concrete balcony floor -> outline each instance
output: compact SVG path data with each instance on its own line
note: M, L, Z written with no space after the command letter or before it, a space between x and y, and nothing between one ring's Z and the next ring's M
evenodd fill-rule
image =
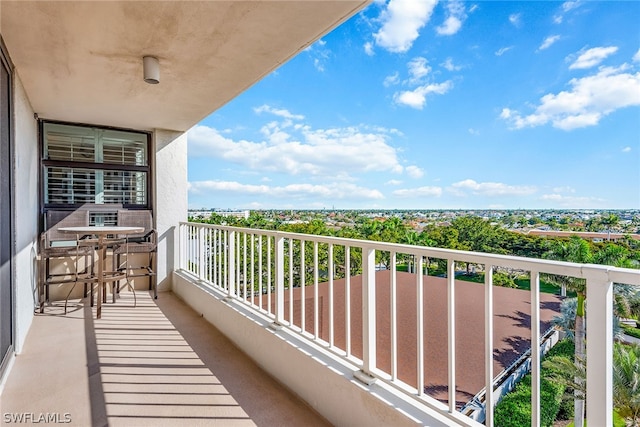
M88 299L71 301L68 313L64 314L62 301L45 307L45 314L35 316L22 353L17 358L0 397L0 412L5 420L6 414L28 414L35 419L44 414L57 414L62 421L67 413L72 425L85 426L206 426L210 425L221 426L327 426L328 422L262 370L215 328L170 292L162 293L154 301L146 291L136 291L137 305L134 309L133 294L123 291L116 303L103 305L102 319L95 319L95 309L88 306Z

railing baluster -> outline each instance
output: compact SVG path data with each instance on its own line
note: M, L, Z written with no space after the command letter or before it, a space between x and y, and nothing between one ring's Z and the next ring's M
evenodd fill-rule
M229 256L228 261L227 267L228 275L228 297L232 299L235 295L235 255L236 231L229 231L228 242L229 246L228 251Z
M222 267L224 268L223 275L222 283L223 289L229 292L229 286L228 275L229 271L228 262L228 231L224 229L223 234L223 245L221 249L223 256L224 261Z
M365 383L373 383L373 372L377 365L376 360L376 297L375 258L376 250L371 247L362 247L363 277L362 292L363 352L362 371L364 374ZM359 377L362 381L364 377ZM368 376L370 381L366 381Z
M485 362L485 411L486 415L485 426L492 427L494 424L493 413L494 415L493 377L494 379L493 370L493 282L492 278L493 274L493 265L485 265L485 280L484 284L485 288Z
M235 267L236 271L235 275L234 288L234 293L236 298L240 297L241 288L240 284L241 274L241 237L240 232L236 232L236 248Z
M613 376L613 283L609 281L607 272L602 269L587 276L586 291L589 303L586 319L586 329L589 335L586 349L587 373L586 418L590 426L613 426L612 414L613 410L613 386L612 382Z
M275 239L275 272L276 292L275 296L276 300L276 305L275 322L279 325L284 325L284 279L285 275L284 270L284 237L278 235Z
M447 261L447 299L448 325L448 390L449 412L453 414L456 410L456 350L455 327L455 261L450 258Z
M540 321L540 274L536 271L530 271L531 311L531 406L532 410L531 423L532 427L539 427L541 422L540 413Z
M243 284L243 300L246 304L247 300L247 283L248 279L247 274L247 234L245 231L243 234L243 280L242 278Z
M351 250L350 246L345 246L345 332L346 352L346 356L349 357L351 356L351 294L350 290L351 278L350 264L351 264L350 250Z
M262 237L261 233L258 237L258 280L259 284L258 297L258 305L260 310L264 310L263 303L262 291L263 289L263 260L262 241Z
M333 320L334 312L334 271L333 248L333 244L329 244L328 249L328 263L329 285L329 344L332 348L334 345L334 318Z
M318 252L318 242L314 241L313 263L314 267L314 319L313 317L314 325L314 336L316 340L319 338L319 275Z
M255 235L253 232L251 235L251 292L251 297L250 301L251 305L255 305Z
M418 396L422 396L424 393L424 287L423 264L423 257L418 255L416 265L416 290L417 318L417 392Z
M306 289L306 282L305 259L305 253L306 241L301 240L301 265L300 269L301 293L301 298L300 302L301 306L301 332L304 334L306 330L306 301L305 297Z
M398 360L397 337L397 270L396 266L397 260L397 255L395 251L392 251L390 258L391 259L390 263L392 267L391 274L390 305L390 333L391 343L390 341L391 349L391 377L394 382L397 378L397 364Z
M271 256L272 247L271 243L272 239L271 236L267 236L267 311L270 315L272 312L271 299L272 277L272 267L271 262L272 254Z
M293 319L293 301L294 297L293 293L294 287L294 272L293 267L294 261L293 252L294 240L291 238L288 239L289 259L289 324L292 325L294 324Z
M200 280L206 280L205 271L205 227L198 227L198 276Z

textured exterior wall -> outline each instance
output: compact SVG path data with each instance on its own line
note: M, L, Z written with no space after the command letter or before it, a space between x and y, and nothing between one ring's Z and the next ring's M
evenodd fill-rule
M156 227L158 234L157 275L158 290L163 291L171 289L172 271L178 266L178 222L187 220L188 211L187 194L187 133L156 129L154 133L155 162L154 167L155 184L154 189L154 207Z
M14 170L13 180L14 202L14 226L15 250L14 268L13 272L15 287L15 314L15 335L14 340L16 352L20 352L33 318L34 309L37 293L37 266L36 261L38 233L38 139L37 122L34 117L34 112L20 80L18 73L14 73L13 87L14 95L14 142L13 146Z

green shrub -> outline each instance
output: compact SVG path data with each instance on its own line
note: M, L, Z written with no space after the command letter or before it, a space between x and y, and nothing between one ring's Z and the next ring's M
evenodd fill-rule
M497 406L495 412L495 427L518 427L530 425L531 421L531 375L527 374L520 382L513 391L506 396ZM540 416L541 422L541 426L546 427L552 426L558 412L562 396L565 388L560 384L541 378L540 385L540 391L541 411Z
M640 339L640 329L631 327L632 326L625 325L621 325L623 329L624 333L630 336Z
M517 288L517 286L515 282L508 274L500 272L496 272L493 276L493 284L497 286L505 287L510 288Z
M517 427L530 425L531 419L531 375L527 374L516 386L514 390L505 396L496 406L494 419L496 427ZM541 426L547 427L552 426L555 419L569 419L573 417L573 399L563 399L565 392L565 387L561 384L548 378L553 373L547 368L542 368L540 384L541 394L540 398L541 402ZM544 357L563 356L573 360L574 350L574 342L566 339L558 342Z

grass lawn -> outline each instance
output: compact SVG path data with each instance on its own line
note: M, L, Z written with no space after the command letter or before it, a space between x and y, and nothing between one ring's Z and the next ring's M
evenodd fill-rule
M613 414L613 427L626 427L626 423L624 419L621 417L614 411ZM574 423L572 422L567 425L567 427L574 427ZM584 426L586 427L588 424L586 420L585 421Z
M540 283L540 291L543 293L547 293L551 294L560 295L560 287L548 282L542 281ZM459 275L455 278L461 280L478 283L484 283L484 276L483 272L478 274L470 275ZM524 290L530 290L530 280L527 278L523 278L514 280L518 288ZM567 292L567 297L574 297L576 296L575 292L571 292Z
M543 293L547 293L556 295L560 295L561 288L551 283L540 280L540 291ZM477 283L484 283L484 274L482 273L468 275L464 274L459 274L456 276L456 280L460 280ZM527 278L514 279L518 289L526 290L530 290L530 280ZM408 268L407 264L399 264L395 267L397 271L402 271L407 272ZM567 291L567 297L577 297L575 292Z

